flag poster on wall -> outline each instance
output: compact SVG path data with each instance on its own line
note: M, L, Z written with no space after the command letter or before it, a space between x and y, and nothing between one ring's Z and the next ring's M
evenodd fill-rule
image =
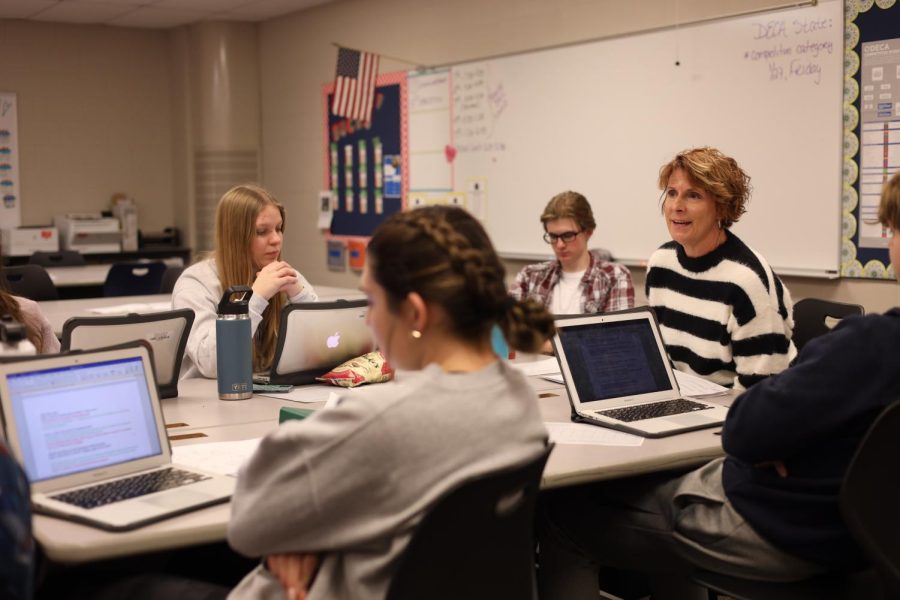
M21 223L21 206L19 170L17 112L16 93L0 93L0 200L0 228L11 228L18 227Z
M384 219L403 208L403 198L407 189L406 145L406 72L378 75L372 96L370 121L335 115L336 83L323 86L324 145L325 161L324 188L331 191L333 214L329 237L349 239L368 238Z

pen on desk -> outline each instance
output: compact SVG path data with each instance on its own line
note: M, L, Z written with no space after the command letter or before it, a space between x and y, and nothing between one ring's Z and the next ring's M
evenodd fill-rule
M720 429L721 430L714 431L713 434L721 436L722 434L722 430Z

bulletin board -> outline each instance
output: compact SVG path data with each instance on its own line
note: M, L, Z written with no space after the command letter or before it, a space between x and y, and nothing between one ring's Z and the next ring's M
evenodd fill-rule
M368 239L380 223L403 208L408 175L406 141L406 72L379 75L376 84L376 92L371 123L362 123L331 114L334 83L323 86L323 107L325 168L323 189L331 191L333 216L327 237L332 240L360 241Z
M0 227L7 228L18 227L21 223L21 197L20 192L18 138L17 109L17 98L15 93L0 93L0 201Z
M894 279L887 248L890 232L878 222L877 215L881 189L884 182L900 169L900 7L895 0L848 0L845 7L844 98L844 163L843 172L841 276Z

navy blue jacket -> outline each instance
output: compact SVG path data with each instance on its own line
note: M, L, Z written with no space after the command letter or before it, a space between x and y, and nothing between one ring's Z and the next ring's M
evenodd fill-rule
M736 399L726 419L722 439L727 456L722 476L725 493L738 512L767 540L791 554L831 568L856 568L866 562L843 522L838 503L840 485L850 461L863 435L884 407L900 398L900 307L883 314L845 318L832 332L808 342L792 367L757 384ZM782 479L767 462L779 460L786 464L788 475Z

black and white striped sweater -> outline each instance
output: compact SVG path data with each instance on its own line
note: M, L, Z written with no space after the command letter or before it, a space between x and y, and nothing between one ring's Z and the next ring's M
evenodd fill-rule
M792 303L789 292L761 255L744 244L737 236L726 230L727 240L712 252L697 258L688 257L681 245L673 241L666 243L653 253L648 263L646 293L649 303L655 310L669 355L677 369L697 374L719 384L742 389L786 368L797 353L790 336L793 328Z

